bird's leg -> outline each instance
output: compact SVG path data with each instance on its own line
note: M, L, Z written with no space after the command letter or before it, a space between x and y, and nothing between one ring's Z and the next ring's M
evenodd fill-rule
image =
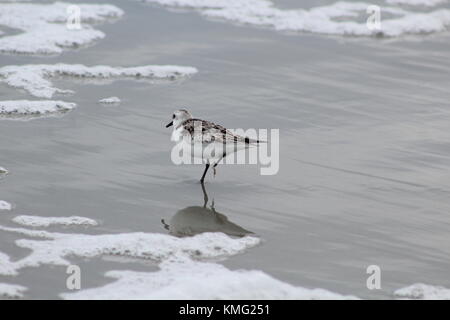
M205 176L210 166L210 164L208 163L206 163L205 169L201 178L200 182L203 183L204 181Z
M216 168L220 161L225 157L226 157L226 153L224 153L219 160L215 163L213 167L214 176L215 178L216 172Z

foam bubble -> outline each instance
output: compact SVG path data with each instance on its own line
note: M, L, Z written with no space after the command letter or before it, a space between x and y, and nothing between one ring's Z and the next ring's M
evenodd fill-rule
M12 205L9 203L5 201L1 200L0 201L0 210L10 210L12 209Z
M120 104L121 101L120 98L116 97L108 97L110 98L105 98L98 101L101 104L109 104L116 105Z

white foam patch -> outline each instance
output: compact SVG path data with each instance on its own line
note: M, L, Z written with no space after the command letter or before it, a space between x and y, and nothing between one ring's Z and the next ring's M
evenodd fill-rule
M19 285L3 283L0 283L0 297L2 297L12 299L23 298L23 294L27 289L28 288Z
M2 226L0 224L0 230L6 231L7 232L16 233L24 235L35 238L50 239L52 239L59 234L56 233L52 233L42 230L33 230L22 228L14 228Z
M251 25L268 27L281 31L297 31L336 35L368 36L375 35L382 35L394 37L406 34L416 34L438 32L446 30L450 25L450 9L441 9L426 13L407 11L397 7L383 6L382 12L394 15L390 18L383 18L381 22L381 30L370 30L367 26L366 21L369 16L366 11L371 4L363 2L345 2L341 1L325 6L314 7L308 10L304 9L289 10L276 8L270 0L145 0L149 2L171 7L183 7L195 9L205 16L214 18L218 18L233 22Z
M72 3L54 2L56 3L40 4L0 3L0 24L8 27L22 31L22 33L14 35L0 37L0 52L28 54L58 54L62 52L63 48L69 48L87 45L99 39L104 38L104 33L93 28L89 23L100 23L112 18L117 18L123 16L123 11L116 6L108 5L82 4L76 4L81 12L80 18L81 20L80 29L74 29L68 28L66 24L69 16L68 8Z
M339 295L323 289L311 289L296 287L278 280L261 271L254 271L242 270L232 271L219 264L189 261L182 263L163 263L159 272L110 271L105 275L117 280L103 287L82 290L75 293L65 293L60 296L66 299L185 299L203 300L208 299L352 299L356 297Z
M431 7L439 5L448 2L448 0L386 0L386 3L391 4L407 5L416 6L424 6Z
M76 104L62 101L46 100L39 101L21 100L13 100L9 101L0 101L0 119L14 119L14 117L23 116L43 116L58 113L67 112L71 110L76 107Z
M2 167L0 167L0 175L3 175L8 173L8 170Z
M258 245L260 241L257 237L248 237L233 239L221 233L206 233L192 237L183 239L163 234L135 233L93 235L57 233L40 230L33 230L0 226L0 230L22 234L32 237L44 238L40 240L22 239L15 242L20 247L30 249L32 253L25 258L7 264L8 268L16 271L25 267L35 267L46 264L55 265L70 265L66 258L70 256L86 257L90 258L105 255L116 255L139 258L150 259L158 262L170 259L179 259L185 257L191 257L197 259L215 259L237 254L248 248Z
M63 293L62 297L68 299L351 299L355 297L336 294L322 289L310 289L293 286L275 279L262 271L230 270L221 265L207 261L222 259L238 254L261 243L259 238L250 236L239 238L232 238L222 233L205 233L190 237L178 238L167 234L135 233L94 235L60 233L0 226L0 230L24 235L35 239L23 239L15 241L19 247L31 250L30 254L21 260L13 261L6 255L0 253L0 275L16 275L20 269L27 267L36 267L42 265L70 265L68 259L73 256L89 258L107 255L117 255L136 258L150 259L159 263L160 272L110 271L105 275L117 280L103 287L82 290L75 293Z
M116 97L108 97L110 98L105 98L98 101L99 103L104 104L116 104L114 105L120 104L121 101L120 98Z
M17 275L17 271L14 267L12 262L11 261L9 256L2 252L0 252L0 274L3 275L9 275L9 276L13 275Z
M9 203L5 201L1 200L0 201L0 210L10 210L12 209L12 205Z
M96 226L98 225L97 221L89 218L77 216L63 217L48 217L32 216L20 215L22 216L17 216L13 218L13 222L26 226L33 227L47 227L53 225L61 225L68 226L73 225Z
M398 298L411 299L430 300L450 300L450 289L445 288L440 286L436 286L419 283L407 287L396 290L393 294Z
M77 64L73 65L67 64L61 64L49 65L42 64L36 65L7 66L0 68L0 81L16 88L24 89L32 95L41 98L50 98L55 94L62 94L73 93L73 91L56 88L49 79L56 76L62 76L75 77L81 79L101 79L134 78L165 79L174 80L192 75L198 72L197 68L171 65L151 65L127 68L106 66L88 66Z

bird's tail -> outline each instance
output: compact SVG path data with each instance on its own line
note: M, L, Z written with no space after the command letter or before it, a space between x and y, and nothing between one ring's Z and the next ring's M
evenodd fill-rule
M255 139L250 139L252 138L245 137L245 143L250 144L254 144L267 143L267 141Z

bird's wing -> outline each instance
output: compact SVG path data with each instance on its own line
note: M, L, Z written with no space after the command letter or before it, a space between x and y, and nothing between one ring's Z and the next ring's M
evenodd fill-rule
M189 119L184 122L183 125L184 128L183 135L189 135L193 143L198 142L207 143L218 142L222 143L245 142L245 138L237 135L235 135L224 127L209 121L197 119Z

